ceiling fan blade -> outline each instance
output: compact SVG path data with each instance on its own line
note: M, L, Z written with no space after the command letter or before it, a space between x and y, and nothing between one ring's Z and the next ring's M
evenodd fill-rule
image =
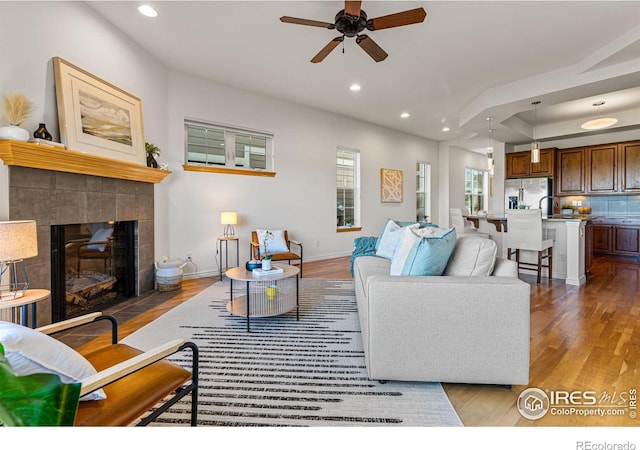
M334 29L336 24L331 23L313 20L297 18L288 16L284 16L280 18L281 22L295 24L303 25L312 26L330 29Z
M318 63L324 60L326 56L340 44L344 39L343 35L339 37L335 38L331 41L319 52L311 60L312 63Z
M371 38L366 35L359 35L356 39L356 43L372 58L377 62L380 62L387 58L388 54L380 47Z
M414 9L392 14L368 20L367 23L366 28L371 31L407 25L423 22L426 16L426 11L422 8L418 8Z
M353 16L358 17L360 16L361 8L361 1L357 1L345 0L345 14L346 14Z

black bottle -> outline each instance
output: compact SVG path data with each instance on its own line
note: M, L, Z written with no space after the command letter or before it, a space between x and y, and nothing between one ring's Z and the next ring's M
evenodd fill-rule
M34 134L34 138L44 139L45 140L52 141L52 136L48 131L44 123L40 123L38 129L34 131L33 136Z

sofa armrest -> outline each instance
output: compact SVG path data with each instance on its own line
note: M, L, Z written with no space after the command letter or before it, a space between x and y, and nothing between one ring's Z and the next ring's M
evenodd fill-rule
M358 303L359 313L367 316L360 321L368 328L363 331L369 375L373 379L504 384L528 384L529 371L530 337L530 286L517 278L505 277L396 277L384 275L370 275L366 281L366 298Z
M494 269L491 276L502 277L507 277L518 278L518 266L515 261L500 257L497 257L495 262Z

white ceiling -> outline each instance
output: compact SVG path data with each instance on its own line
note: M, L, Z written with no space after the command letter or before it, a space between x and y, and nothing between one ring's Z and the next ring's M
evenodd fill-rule
M594 102L606 101L600 112L617 117L619 129L640 128L640 1L497 1L435 1L413 2L364 0L361 7L371 18L423 6L428 15L423 23L366 33L390 55L384 62L376 63L349 38L323 61L314 65L309 60L339 33L335 30L283 23L278 19L283 15L330 22L345 3L339 1L150 1L160 14L153 20L136 13L137 2L87 2L92 8L169 68L235 87L296 102L439 141L454 140L459 146L483 152L489 133L488 117L493 116L494 139L515 144L530 142L534 129L538 140L581 135L580 123L595 116ZM357 94L348 89L355 81L363 87ZM404 110L412 115L407 120L399 117ZM532 101L541 101L534 115ZM440 130L446 125L452 129L447 133Z

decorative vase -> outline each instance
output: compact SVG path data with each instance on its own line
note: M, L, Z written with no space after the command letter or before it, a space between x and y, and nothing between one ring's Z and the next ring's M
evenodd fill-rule
M262 262L262 269L265 270L271 270L271 259L263 259Z
M153 154L149 153L147 153L147 155L146 162L148 167L154 168L158 168L158 164Z
M29 140L29 133L27 130L15 125L10 125L8 126L0 127L0 140L10 140L23 141L25 142Z
M40 123L38 129L35 130L33 134L34 138L48 140L48 141L52 141L52 136L48 131L44 123Z

